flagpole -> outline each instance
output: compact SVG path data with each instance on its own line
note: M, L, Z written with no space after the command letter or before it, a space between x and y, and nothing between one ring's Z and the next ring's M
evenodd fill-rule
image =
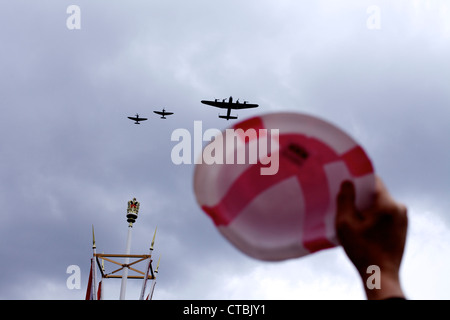
M92 271L94 264L94 260L95 259L91 258L91 262L89 275L88 282L85 299L87 300L91 300L92 294L93 293L92 288Z
M102 277L101 284L101 289L99 284L100 294L100 300L103 300L104 295L103 294L104 290L103 277ZM102 275L105 273L104 263L104 259L102 259L101 268L102 266Z
M154 279L153 281L150 289L149 296L148 294L149 299L147 300L152 300L153 295L155 286L156 285L156 281Z
M126 251L125 255L130 255L131 247L131 233L133 224L137 218L138 213L139 209L140 203L136 201L136 198L133 198L133 200L128 201L127 216L127 222L129 223L128 227L128 231L126 247ZM121 287L120 296L120 300L125 300L126 288L128 275L129 265L128 267L129 261L129 257L125 258L125 262L123 270Z
M124 300L125 299L127 280L129 267L128 266L129 262L129 258L125 258L125 266L123 270L121 287L120 296L120 300ZM128 228L127 242L126 246L126 250L125 254L128 255L130 254L131 246L131 237L132 225L131 222Z
M142 286L141 291L140 300L143 300L144 298L146 287L146 286L148 279L149 272L151 265L151 261L152 253L154 249L154 245L156 234L157 228L156 226L155 230L151 245L150 249L149 254L150 257L148 258L149 260L147 265L146 272L144 277Z
M95 236L94 231L94 227L92 224L93 247L92 245L93 252L92 265L93 271L93 283L92 287L93 293L93 300L97 300L97 269L95 265L96 251Z
M152 282L150 289L149 296L148 294L149 299L147 300L152 300L153 295L156 283L156 279L153 279ZM161 258L161 255L158 260L158 262L155 270L154 273L158 273L159 266Z

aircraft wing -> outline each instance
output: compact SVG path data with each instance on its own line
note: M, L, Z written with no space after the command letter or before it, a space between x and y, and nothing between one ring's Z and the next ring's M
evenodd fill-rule
M159 115L163 115L161 116L167 115L171 115L174 113L172 112L168 112L156 111L152 111L155 113Z
M258 107L258 104L238 103L233 103L218 101L201 100L201 103L212 106L220 108L229 109L241 109L254 108Z
M258 104L254 104L244 103L235 104L233 103L232 109L241 109L254 108L258 107Z
M127 117L130 119L134 121L143 121L147 120L147 118L143 118L133 117Z
M212 106L220 108L223 108L227 109L229 108L229 104L227 102L217 101L201 100L201 103Z

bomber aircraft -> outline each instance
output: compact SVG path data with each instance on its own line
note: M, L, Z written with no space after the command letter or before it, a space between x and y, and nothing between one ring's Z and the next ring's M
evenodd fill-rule
M232 119L236 119L239 117L231 115L231 110L233 109L237 110L241 109L254 108L258 107L258 104L251 104L246 101L242 103L239 102L239 98L236 102L233 102L233 99L231 95L228 100L224 99L220 102L218 98L213 101L205 100L201 100L201 103L212 106L220 108L227 109L227 114L225 115L219 115L219 118L222 118L228 120Z

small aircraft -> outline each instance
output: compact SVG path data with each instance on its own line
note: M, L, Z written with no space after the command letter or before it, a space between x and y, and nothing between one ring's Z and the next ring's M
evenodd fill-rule
M141 118L140 119L139 114L135 114L137 115L134 117L129 117L127 118L132 120L135 121L135 124L140 124L139 121L144 121L148 119L146 118Z
M225 109L228 109L226 115L219 115L219 118L227 119L228 120L232 119L236 119L239 117L235 116L231 116L231 110L234 109L241 109L254 108L258 107L258 104L249 104L247 100L242 103L239 102L239 98L236 102L233 102L233 99L231 95L228 100L224 99L221 102L217 99L213 100L215 101L201 100L201 103L212 106Z
M162 111L155 111L153 112L159 115L161 115L161 119L166 119L165 115L166 116L167 115L171 115L174 113L172 112L166 112L164 108L163 109Z

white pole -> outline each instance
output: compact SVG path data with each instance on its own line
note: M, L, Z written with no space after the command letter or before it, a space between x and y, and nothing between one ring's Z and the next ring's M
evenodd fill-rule
M123 270L121 287L120 296L120 300L124 300L125 299L128 271L129 267L127 265ZM126 255L129 255L131 250L131 235L132 225L130 222L128 229L127 241L126 248ZM125 258L125 264L128 265L129 263L129 257Z
M156 280L153 280L152 283L150 290L149 296L149 300L152 300L153 295L155 286L156 284Z
M155 286L156 284L156 279L154 279L156 278L152 279L152 283L150 289L149 296L149 300L152 300L153 295ZM160 260L161 257L159 257L156 269L155 269L154 273L158 273L158 271Z
M96 248L94 231L94 227L92 224L93 243L93 263L92 267L94 268L93 277L93 286L92 284L93 292L93 300L97 300L97 277L96 258Z
M101 300L103 300L104 296L104 287L103 278L102 276L101 284L100 299ZM102 259L102 266L101 264L102 269L102 273L103 275L105 271L104 264L104 259Z
M146 287L148 279L148 276L151 265L151 259L152 253L154 249L155 238L156 236L157 227L156 226L149 253L150 257L147 265L146 271L143 282L141 290L140 300L143 300L144 298Z
M146 272L144 277L143 284L141 289L140 300L144 300L144 298L146 287L147 282L150 268L151 266L151 252L152 254L153 249L151 249L149 254L150 256L148 259L149 260L147 266Z

